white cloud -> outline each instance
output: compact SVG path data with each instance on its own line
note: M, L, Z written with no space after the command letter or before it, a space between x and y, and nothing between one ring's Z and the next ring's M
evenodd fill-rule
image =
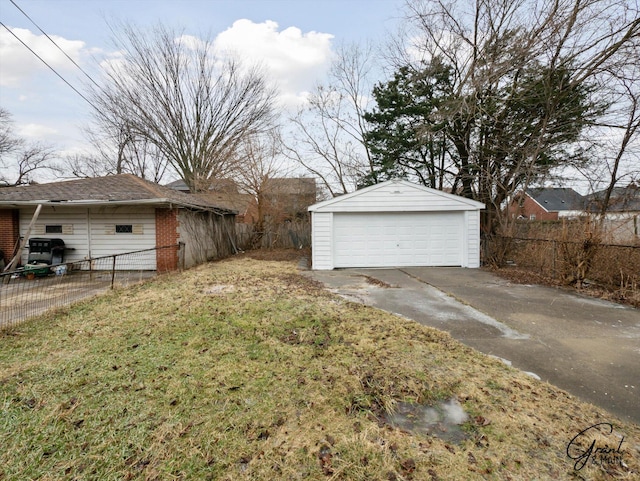
M333 56L331 45L333 34L314 32L303 33L299 28L293 26L280 31L277 23L273 21L266 21L262 23L255 23L249 20L242 19L234 22L232 26L218 35L213 42L214 53L221 59L231 56L240 59L245 66L259 66L279 88L281 105L286 108L299 106L304 101L314 86L325 75ZM111 52L106 54L100 64L105 71L121 69L125 58L124 52ZM196 50L207 47L205 40L191 35L183 35L174 39L190 49Z
M194 36L185 34L175 39L175 42L185 45L189 49L196 51L203 48L207 46L206 42Z
M19 87L32 76L43 70L47 70L46 66L17 39L4 28L0 33L0 57L2 61L2 69L0 69L0 86L9 87ZM26 29L18 28L11 28L10 30L52 67L56 69L64 69L75 68L60 50L45 35L37 35ZM73 59L78 62L85 44L82 40L68 40L59 36L51 35L52 39Z
M29 123L27 124L22 124L16 129L19 136L23 138L37 140L53 136L59 132L55 129L45 125L33 123Z
M104 55L104 59L100 61L99 66L105 71L109 73L114 73L121 69L124 65L126 61L126 56L125 51L122 50L118 51L109 52Z
M269 20L262 23L255 23L245 18L234 22L232 26L217 36L215 40L215 47L220 52L234 54L244 61L263 66L278 84L282 92L281 100L284 105L299 103L313 86L325 74L332 57L331 43L333 35L314 31L303 33L299 28L291 27L279 31L277 23Z

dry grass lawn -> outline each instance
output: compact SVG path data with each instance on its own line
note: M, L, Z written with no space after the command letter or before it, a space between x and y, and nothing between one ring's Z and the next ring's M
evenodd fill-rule
M29 322L0 336L0 479L199 480L453 480L640 479L640 426L621 422L609 414L458 343L445 333L333 296L298 273L294 259L266 260L245 256L211 264L109 294ZM469 415L462 442L454 443L432 435L403 431L384 423L385 414L403 403L431 404L454 397ZM577 434L596 423L609 423L587 431L568 446Z

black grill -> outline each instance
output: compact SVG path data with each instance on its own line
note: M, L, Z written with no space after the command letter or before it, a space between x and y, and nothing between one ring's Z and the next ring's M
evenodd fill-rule
M29 249L28 264L45 263L50 265L53 264L61 264L64 260L65 244L63 240L58 238L29 238Z

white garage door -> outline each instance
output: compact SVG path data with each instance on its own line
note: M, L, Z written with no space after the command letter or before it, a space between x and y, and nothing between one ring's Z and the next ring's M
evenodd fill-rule
M334 213L333 241L334 245L334 267L381 267L404 266L462 266L464 212L444 213L406 212L404 213Z

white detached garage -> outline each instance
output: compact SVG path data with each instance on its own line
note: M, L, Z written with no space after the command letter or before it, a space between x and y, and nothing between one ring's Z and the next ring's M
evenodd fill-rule
M480 239L480 227L479 212L485 207L482 203L401 180L391 180L309 206L312 217L312 258L313 270L330 270L336 268L359 267L444 266L479 267Z

